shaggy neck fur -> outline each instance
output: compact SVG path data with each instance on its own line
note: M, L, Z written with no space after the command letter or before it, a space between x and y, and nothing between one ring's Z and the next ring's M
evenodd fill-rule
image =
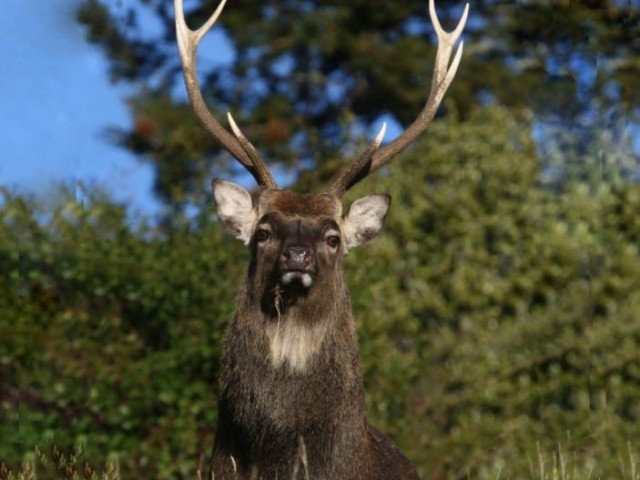
M254 471L264 478L291 478L291 473L301 461L303 444L307 467L314 478L346 478L347 463L356 465L364 454L369 439L364 409L364 397L356 337L348 294L340 276L330 290L312 288L307 294L269 289L262 294L268 299L250 295L257 290L249 276L239 296L238 310L226 339L220 378L221 395L218 427L213 468L225 473L232 464L229 459L233 455L235 467L249 476ZM314 291L325 293L317 299Z
M327 288L320 292L319 285L314 285L310 292L303 285L291 285L284 287L277 283L266 292L260 302L262 306L262 322L269 347L271 364L274 369L285 368L291 373L303 374L309 363L321 350L327 333L337 322L340 311L345 312L345 305L338 305L345 302L341 275L336 281L328 282ZM320 297L318 292L325 294ZM321 278L318 283L324 283ZM327 291L333 294L327 295Z
M303 373L306 369L308 363L319 351L322 346L329 324L334 319L323 319L311 325L305 325L299 320L297 311L288 311L285 315L279 316L276 322L269 322L265 327L265 332L269 343L272 368L277 369L282 367L289 368L292 373Z

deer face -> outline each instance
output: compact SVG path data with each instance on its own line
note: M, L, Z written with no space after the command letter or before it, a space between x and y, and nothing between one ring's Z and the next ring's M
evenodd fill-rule
M353 203L346 214L342 215L340 199L348 190L371 173L382 167L414 141L428 126L433 119L446 92L454 78L462 56L462 41L451 56L462 32L468 15L468 3L456 29L449 33L443 30L437 17L433 0L429 0L429 12L435 29L438 45L430 93L416 120L393 141L380 149L386 129L385 124L364 153L332 181L326 194L302 195L280 189L260 154L238 127L229 112L227 116L233 136L218 122L208 109L200 90L196 66L196 53L199 42L216 22L224 7L226 0L222 0L205 24L195 31L187 26L183 9L183 0L175 0L177 41L188 95L195 114L204 128L246 168L262 189L255 202L246 190L230 182L214 181L214 193L218 214L223 225L238 238L253 247L253 267L260 267L264 276L268 271L279 286L298 285L310 290L325 273L326 265L335 265L342 254L374 237L381 229L389 203L389 197L381 195L366 196Z
M295 290L307 293L317 285L330 283L340 269L342 256L351 249L375 237L382 228L391 197L384 195L372 195L361 198L352 204L345 215L342 214L342 206L338 197L331 194L299 194L286 190L262 190L256 200L240 186L217 179L214 183L214 196L218 215L224 227L236 237L252 248L252 274L268 287L276 286L284 290Z

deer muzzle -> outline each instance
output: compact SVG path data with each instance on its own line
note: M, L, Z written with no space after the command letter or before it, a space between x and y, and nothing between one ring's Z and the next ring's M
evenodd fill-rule
M313 251L310 247L295 245L284 248L281 259L281 265L283 273L281 279L282 285L289 285L296 281L301 283L305 288L309 288L313 283L315 279L315 264Z

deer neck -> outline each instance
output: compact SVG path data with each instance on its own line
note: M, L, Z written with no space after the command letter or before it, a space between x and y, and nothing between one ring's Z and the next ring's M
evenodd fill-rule
M325 292L323 305L311 303L309 298L286 305L279 315L264 311L260 299L250 303L246 294L240 292L241 302L226 338L220 378L221 390L217 444L218 458L233 456L241 465L255 465L265 478L276 478L275 471L289 479L292 466L299 457L299 440L304 441L311 468L318 478L351 478L344 474L365 456L368 438L363 389L356 334L347 290L343 285L335 292ZM345 460L344 472L335 465L338 457ZM252 287L247 283L243 290Z
M277 285L264 288L261 295L252 296L249 292L260 292L249 277L240 296L243 300L237 311L236 322L244 324L242 330L252 337L255 344L262 344L261 351L267 354L270 366L275 370L283 369L292 374L305 374L313 362L328 360L318 356L336 355L336 349L357 348L349 298L341 275L319 288L305 293L285 290ZM343 338L352 338L353 342L346 346L344 341L335 342L337 334Z

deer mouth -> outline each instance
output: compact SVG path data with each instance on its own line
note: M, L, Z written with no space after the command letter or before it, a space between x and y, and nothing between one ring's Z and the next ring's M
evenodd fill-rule
M305 270L295 270L291 269L284 272L281 277L281 284L284 286L294 285L298 284L308 289L312 286L315 280L315 276L313 272Z

